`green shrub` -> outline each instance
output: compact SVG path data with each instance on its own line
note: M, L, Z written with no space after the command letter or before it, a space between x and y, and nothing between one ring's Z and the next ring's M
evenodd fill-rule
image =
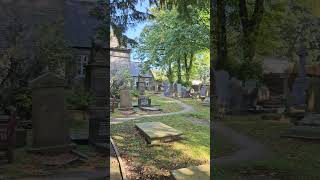
M66 99L67 100L68 108L80 110L86 110L88 109L90 104L93 102L93 98L91 94L82 88L73 88L69 94L68 95Z

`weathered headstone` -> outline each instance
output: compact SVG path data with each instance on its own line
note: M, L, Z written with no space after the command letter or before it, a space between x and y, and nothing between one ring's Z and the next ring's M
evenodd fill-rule
M146 122L144 123L136 123L136 128L140 131L142 132L146 139L149 144L156 144L160 142L167 142L175 140L180 138L182 134L183 133L171 127L160 122Z
M63 78L59 77L52 73L49 72L31 81L30 83L32 90L32 112L33 134L33 138L32 147L29 151L34 152L66 152L71 150L71 144L69 134L69 127L70 123L66 113L65 98L65 81Z
M297 54L298 54L299 58L299 62L298 67L299 71L298 76L294 81L291 94L290 93L290 97L289 106L304 107L306 104L306 91L308 84L308 80L306 76L305 69L305 60L307 53L305 49L303 48L301 48Z
M186 98L187 96L187 88L183 86L182 85L181 92L181 97Z
M181 93L182 89L181 91L182 85L181 84L177 84L177 96L180 97L181 97Z
M230 103L231 107L231 112L234 114L240 113L244 111L245 108L243 107L245 106L244 101L244 88L242 86L242 82L239 80L235 78L232 78L230 83L231 95L231 101Z
M307 112L319 113L320 115L320 79L318 78L312 78L310 80L307 92Z
M217 71L215 72L216 80L216 85L215 83L216 88L216 92L218 99L217 104L218 102L219 106L227 106L229 105L230 95L230 82L229 77L230 77L228 72L221 70L223 71Z
M142 81L138 82L139 84L139 90L138 105L140 107L150 107L151 105L151 99L147 96L145 96L145 83Z
M254 109L256 108L257 98L258 89L257 84L258 82L255 80L247 80L249 81L245 81L245 85L244 87L245 93L244 100L246 103L247 108L251 109L254 108Z
M93 102L89 106L89 135L88 139L90 143L100 148L109 148L109 124L108 120L110 116L110 110L108 109L109 101L109 96L107 88L108 84L108 63L106 58L108 55L108 51L103 48L104 45L102 41L96 39L94 43L93 42L93 47L91 53L92 58L86 68L87 89L89 90L93 97Z
M207 87L204 85L203 85L200 90L200 96L203 97L207 96Z
M163 89L164 87L164 95L168 97L169 95L170 97L170 85L167 83L165 83Z
M120 109L127 110L133 109L132 108L132 102L130 94L130 91L127 89L122 89L124 90L120 90Z

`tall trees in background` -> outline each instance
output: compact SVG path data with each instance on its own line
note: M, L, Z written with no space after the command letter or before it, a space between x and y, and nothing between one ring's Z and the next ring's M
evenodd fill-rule
M190 9L189 10L190 17L188 21L180 17L176 9L166 10L154 10L153 14L155 17L153 24L145 28L139 41L139 51L140 59L146 60L146 63L166 70L170 81L173 81L173 76L177 77L177 81L181 83L182 81L182 75L185 82L190 84L192 73L194 69L194 64L196 60L196 55L204 49L209 49L209 23L208 16L210 15Z

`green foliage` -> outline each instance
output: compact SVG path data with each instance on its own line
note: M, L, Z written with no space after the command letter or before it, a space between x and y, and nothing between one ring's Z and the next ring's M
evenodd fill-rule
M40 26L38 30L35 44L36 58L42 65L43 63L44 68L48 67L49 71L51 71L61 76L65 76L66 63L72 61L73 57L73 52L72 48L68 47L65 41L63 29L64 29L63 21L61 20L56 22Z
M120 97L120 90L124 89L129 87L131 82L131 74L129 69L125 67L118 67L113 69L112 69L110 73L110 88L111 96L115 96L118 100Z
M17 109L17 114L21 117L26 119L30 119L31 118L32 110L32 99L31 92L29 89L25 88L21 88L15 92L14 97L14 103Z
M175 72L180 72L184 70L185 81L189 81L194 69L193 65L197 58L195 58L197 54L209 49L209 23L208 15L197 9L189 9L189 13L193 16L187 20L180 17L178 11L174 8L170 10L164 10L152 9L152 12L155 17L153 20L151 25L146 27L142 33L139 39L138 54L138 58L153 67L158 68L165 72L170 82L173 82L175 78L179 75L175 76Z
M88 110L89 106L94 100L91 94L88 92L83 88L75 87L69 93L66 99L66 100L68 104L69 108L73 109L82 110Z
M137 89L133 89L132 91L131 89L131 95L134 97L138 97L139 95L139 91Z

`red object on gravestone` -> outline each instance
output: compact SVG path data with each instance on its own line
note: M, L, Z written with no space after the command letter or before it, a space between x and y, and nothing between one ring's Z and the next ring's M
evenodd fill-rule
M16 126L17 125L16 118L16 113L14 112L12 112L7 121L4 121L0 122L0 151L4 151L9 163L13 162L15 144Z

